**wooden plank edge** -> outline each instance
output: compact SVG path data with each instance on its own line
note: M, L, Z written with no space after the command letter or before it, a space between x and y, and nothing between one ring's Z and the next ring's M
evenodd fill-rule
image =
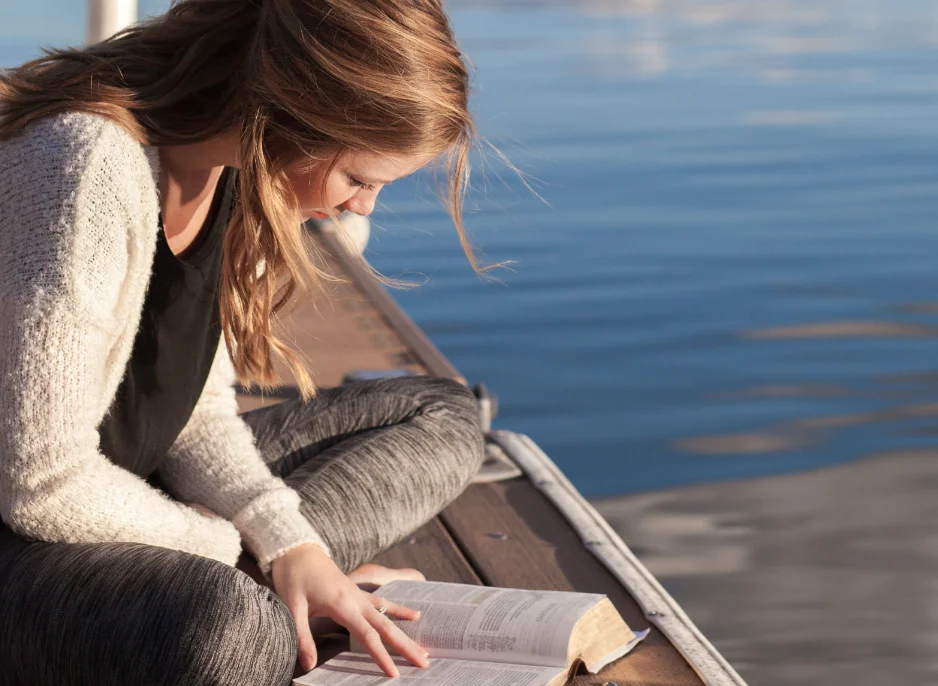
M493 431L492 437L524 471L530 481L561 513L581 539L584 545L617 579L642 608L647 618L666 636L708 686L746 686L745 681L707 639L680 606L632 552L608 523L582 496L552 460L527 436L506 431Z
M466 383L465 379L455 367L436 347L425 334L406 313L366 267L364 259L349 254L336 235L328 231L321 231L315 228L310 228L333 258L339 263L355 286L369 299L389 326L401 339L404 344L431 375L447 377Z

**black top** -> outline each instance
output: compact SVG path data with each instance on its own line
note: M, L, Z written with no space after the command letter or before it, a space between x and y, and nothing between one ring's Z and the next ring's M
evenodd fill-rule
M145 478L154 473L168 450L188 421L204 386L220 339L221 328L217 295L221 272L223 238L231 212L237 177L236 170L226 167L220 178L206 221L191 245L180 255L174 255L165 238L161 216L151 277L131 355L112 404L99 429L101 451L114 463Z

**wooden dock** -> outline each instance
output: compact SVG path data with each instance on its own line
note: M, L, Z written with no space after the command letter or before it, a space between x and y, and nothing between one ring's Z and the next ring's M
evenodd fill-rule
M377 562L394 567L416 567L432 580L535 589L571 590L607 594L634 631L651 626L651 634L631 654L596 675L580 674L571 682L578 686L615 684L621 686L700 686L705 683L683 655L649 619L624 585L588 549L565 517L529 479L521 476L504 482L471 485L453 504L409 539L382 555ZM357 259L348 257L333 234L310 232L310 238L324 265L346 283L328 285L329 299L310 300L292 313L283 333L309 360L316 384L325 387L339 384L347 370L405 370L460 379L459 373L434 346ZM265 399L249 393L240 396L242 411L297 394L294 388L288 385ZM497 387L497 379L485 379L489 383Z

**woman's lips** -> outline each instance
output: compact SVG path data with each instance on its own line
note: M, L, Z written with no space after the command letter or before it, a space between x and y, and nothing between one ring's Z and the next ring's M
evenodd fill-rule
M321 220L329 218L329 215L321 212L313 211L309 211L309 217Z

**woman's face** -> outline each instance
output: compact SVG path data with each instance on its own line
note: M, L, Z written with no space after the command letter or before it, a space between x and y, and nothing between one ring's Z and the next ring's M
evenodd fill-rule
M336 214L348 211L367 217L373 211L378 194L383 187L412 173L432 160L434 155L384 155L368 152L349 151L340 156L325 182L325 193L323 193L323 177L326 170L322 168L309 172L298 171L298 164L287 168L287 176L297 199L304 220L311 218L326 219L331 209Z

